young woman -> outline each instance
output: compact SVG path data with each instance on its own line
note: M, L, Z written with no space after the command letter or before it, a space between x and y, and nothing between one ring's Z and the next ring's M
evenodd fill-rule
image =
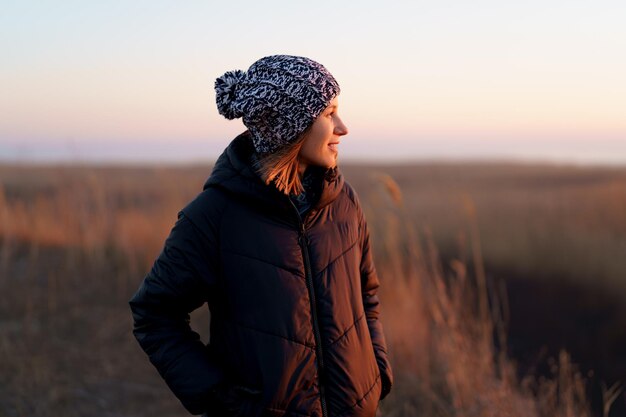
M336 166L339 142L349 131L338 115L339 85L322 64L305 57L274 55L257 60L247 71L229 71L215 81L219 113L230 119L241 117L248 130L236 137L219 157L201 193L181 211L159 257L130 302L134 320L134 334L154 366L189 412L209 416L257 416L374 417L380 400L390 392L393 381L382 325L379 319L378 278L373 261L367 224L356 194ZM189 313L207 302L211 313L210 344L204 345L189 325Z

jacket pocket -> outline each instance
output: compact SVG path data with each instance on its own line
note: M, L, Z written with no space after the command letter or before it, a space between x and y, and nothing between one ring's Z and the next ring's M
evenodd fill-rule
M231 417L261 417L263 412L262 395L262 390L258 388L238 384L225 384L217 388L214 393L217 404L220 409L213 413L209 412L208 415Z

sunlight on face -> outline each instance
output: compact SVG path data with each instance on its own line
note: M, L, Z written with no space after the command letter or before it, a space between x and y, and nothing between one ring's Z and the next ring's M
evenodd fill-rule
M320 166L330 168L336 166L340 137L348 133L348 129L339 117L338 110L338 97L335 97L315 120L307 134L299 154L300 160L300 173L303 173L309 165Z

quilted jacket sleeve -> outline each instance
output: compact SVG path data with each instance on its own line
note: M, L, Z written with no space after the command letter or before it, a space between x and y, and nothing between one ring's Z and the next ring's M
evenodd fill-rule
M380 302L377 293L379 286L379 281L373 259L373 255L370 244L370 237L367 223L361 212L361 236L360 240L362 251L362 257L360 267L360 271L362 283L363 302L376 357L381 374L382 384L381 401L389 393L393 384L393 375L387 352L387 348L382 323L379 319L380 313Z
M211 254L215 253L215 232L209 228L200 229L181 211L175 224L166 240L162 251L137 291L129 302L134 322L133 333L140 345L169 387L188 411L194 414L201 414L211 407L208 393L223 380L222 370L211 356L207 347L200 339L198 334L191 329L189 313L203 305L216 282L215 260Z

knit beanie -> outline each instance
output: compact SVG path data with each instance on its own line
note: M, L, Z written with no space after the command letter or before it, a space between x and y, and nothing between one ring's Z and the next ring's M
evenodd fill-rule
M260 154L270 153L296 140L301 133L307 129L340 91L338 83L326 68L317 62L305 57L285 55L272 55L260 59L251 65L246 72L240 70L228 71L215 81L216 100L219 113L228 119L243 118L243 122L250 132L255 149Z

